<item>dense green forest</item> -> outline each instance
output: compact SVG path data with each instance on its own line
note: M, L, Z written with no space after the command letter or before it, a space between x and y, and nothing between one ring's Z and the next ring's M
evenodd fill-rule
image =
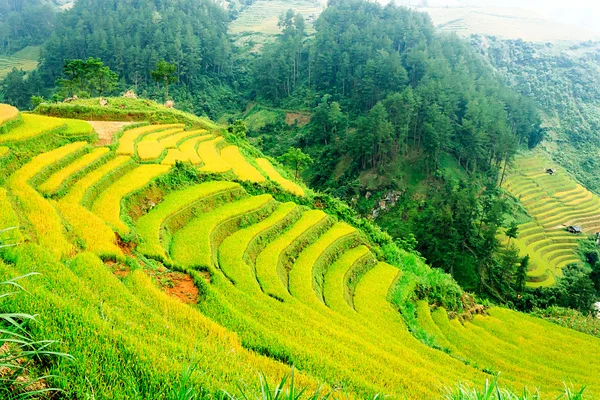
M46 15L53 20L43 43L40 68L29 74L14 70L2 83L3 100L26 110L44 98L56 101L75 95L82 97L119 94L131 89L143 97L164 101L168 93L179 109L231 122L242 118L248 127L248 140L268 154L291 164L312 187L349 202L363 215L373 217L406 250L420 252L430 264L449 273L466 289L528 310L538 305L534 299L553 297L524 289L527 260L519 257L515 249L501 247L497 234L507 231L514 222L512 205L499 188L506 168L519 149L536 148L547 134L537 108L573 110L552 94L557 85L540 85L526 76L517 74L510 80L517 90L508 86L489 64L501 69L500 60L512 65L515 51L521 57L532 57L529 50L513 50L523 42L494 42L488 53L474 50L472 44L455 36L437 33L428 15L391 4L386 6L362 0L332 0L314 24L315 34L307 35L305 17L290 10L279 17L280 36L255 53L253 43L238 48L227 34L227 23L237 16L233 9L226 10L208 0L142 0L133 2L78 0L72 9ZM568 89L584 101L593 98L594 90L574 81ZM75 79L72 65L97 65L101 74L84 72ZM167 80L156 79L157 65L174 66ZM588 133L578 130L569 133L574 139L590 137L594 124L589 118ZM48 3L31 0L30 8L51 7ZM18 37L25 43L27 30L18 30ZM110 76L110 85L93 83ZM567 303L572 293L568 289L562 304ZM567 79L585 76L585 69ZM296 121L286 121L287 114L298 117ZM89 84L76 84L78 79L89 80ZM543 100L536 98L544 86ZM549 299L547 305L560 303Z
M0 3L0 54L9 54L31 45L38 45L44 42L53 31L56 14L56 9L61 3L56 0L2 0Z
M164 59L176 65L177 84L172 94L178 101L179 107L187 111L214 116L226 109L238 106L238 97L233 94L237 83L233 80L232 50L227 34L228 13L211 1L180 0L176 1L138 1L134 2L81 0L76 2L72 9L59 13L56 18L54 28L43 46L39 74L45 86L50 89L63 75L64 59L76 59L99 58L119 76L120 83L116 91L132 89L144 97L159 97L162 90L149 75L157 62Z

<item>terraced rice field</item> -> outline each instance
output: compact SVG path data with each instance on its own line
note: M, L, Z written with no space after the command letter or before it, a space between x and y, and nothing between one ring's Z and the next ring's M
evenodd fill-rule
M96 398L142 398L140 386L156 378L157 390L176 386L182 371L193 362L199 373L191 374L188 384L216 393L220 390L236 391L241 382L254 382L259 371L271 382L278 380L295 365L298 385L312 389L341 388L338 398L367 398L377 393L394 398L423 399L443 398L443 388L463 381L478 384L500 371L506 384L519 391L524 385L551 394L565 382L587 386L588 393L599 395L600 340L505 309L492 308L487 316L477 316L473 321L461 323L439 308L432 313L427 303L418 305L418 322L444 351L430 347L413 337L392 299L401 286L404 264L417 261L410 255L394 266L377 257L382 252L357 229L323 212L290 202L280 204L270 193L251 195L228 175L158 193L153 182L172 167L155 163L141 164L135 154L121 155L107 148L94 148L84 142L74 142L35 156L9 177L5 186L0 188L0 224L23 224L22 233L33 242L10 252L10 264L0 261L0 274L10 276L35 270L43 274L25 285L30 293L15 299L20 311L36 310L44 327L60 326L52 332L64 350L75 352L79 360L92 360L84 366L89 381L83 386L95 388ZM162 262L163 266L188 273L202 294L197 304L185 304L168 296L142 268L135 267L117 276L109 270L115 261L134 266L150 264L150 259ZM220 158L220 150L212 143L190 138L173 144L197 143L180 151L194 149L205 164L197 145L207 142ZM145 133L127 138L134 150L144 135L155 131L147 127ZM126 207L132 195L146 202L131 210ZM140 365L149 366L148 375L139 376ZM40 193L54 193L52 200ZM68 373L71 364L61 364ZM81 376L79 369L70 378ZM238 160L239 149L231 160Z
M5 124L6 123L14 120L18 118L19 114L19 113L18 109L12 106L5 104L0 104L0 126Z
M308 24L307 29L310 34L314 31L312 24L325 7L325 2L318 0L257 0L243 11L239 17L230 23L229 29L232 34L247 32L256 32L273 35L279 34L278 20L280 15L289 9L293 9L295 13L301 13L307 20Z
M299 196L304 196L304 190L300 186L293 182L287 179L282 177L280 173L273 167L269 160L262 158L257 158L256 161L259 166L263 172L267 175L269 179L277 183L289 191Z
M90 124L84 121L49 117L32 114L20 114L22 121L9 127L9 131L5 133L0 133L0 144L23 141L23 140L36 138L41 135L51 133L59 136L66 137L84 139L94 132Z
M34 46L30 46L10 56L0 56L0 79L4 79L14 68L28 72L33 70L38 66L39 51L39 47Z
M600 230L600 198L587 190L554 163L540 156L529 156L517 158L504 184L506 190L521 202L533 221L520 225L518 238L512 241L520 250L521 255L529 254L531 259L528 281L529 286L546 286L554 284L557 277L562 276L562 268L571 263L581 262L575 251L578 246L578 240L585 238L584 234L578 235L567 232L565 227L573 225L581 226L585 234L592 234ZM546 170L552 168L557 172L553 175L548 174Z
M220 174L231 173L242 181L261 183L269 179L288 191L298 196L304 196L305 192L301 186L282 176L267 159L261 158L254 159L243 155L241 150L236 146L228 145L222 136L216 137L205 130L199 130L185 131L183 125L151 125L133 128L125 131L119 140L119 144L116 153L120 155L133 156L145 163L158 163L168 166L173 166L178 162L187 163L198 166L201 172Z

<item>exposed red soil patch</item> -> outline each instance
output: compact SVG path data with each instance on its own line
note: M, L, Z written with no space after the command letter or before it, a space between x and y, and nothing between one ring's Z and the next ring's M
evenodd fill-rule
M120 278L124 278L128 276L130 272L131 272L129 267L125 265L120 263L116 263L112 261L105 261L105 265L111 270L114 275Z
M312 117L308 114L304 114L298 113L287 112L285 118L286 124L291 125L297 124L300 127L302 127L309 123Z
M130 269L127 267L123 268L113 270L114 275L120 278L124 278L128 276L130 272Z
M94 129L98 133L99 139L97 146L103 146L108 145L113 143L115 134L120 131L125 127L132 124L132 122L120 122L98 121L87 121Z
M135 246L133 242L125 242L118 234L116 235L117 239L117 246L122 250L125 255L132 255L133 251L133 250Z
M199 292L191 276L185 273L171 272L172 273L167 273L157 278L159 282L169 296L176 298L180 301L187 304L195 304L198 302Z

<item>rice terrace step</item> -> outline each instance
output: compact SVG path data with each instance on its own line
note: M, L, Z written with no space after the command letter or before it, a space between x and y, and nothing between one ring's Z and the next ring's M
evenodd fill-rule
M103 147L87 122L20 113L9 107L0 107L6 131L0 134L5 153L0 155L0 226L20 226L12 238L23 244L1 251L0 272L7 277L39 272L22 283L29 293L18 294L14 304L38 312L40 327L59 326L66 333L57 346L76 350L82 364L60 364L56 368L82 368L77 372L97 383L105 373L121 377L137 364L152 365L150 381L174 384L193 358L196 371L188 379L212 392L237 390L239 382L253 382L260 371L270 382L282 378L294 365L297 382L310 390L337 390L350 398L371 398L376 393L394 398L423 399L443 398L443 388L459 382L480 383L501 371L504 382L511 388L560 388L564 382L587 386L588 393L600 395L600 340L505 308L492 307L471 319L459 319L439 305L420 300L410 322L399 310L404 298L416 298L428 276L436 276L419 256L399 250L385 232L364 229L366 225L347 209L337 211L273 160L238 140L234 142L217 125L149 124L142 121L123 126L116 143ZM505 188L515 196L530 199L532 221L522 227L515 244L532 258L531 285L551 285L565 263L576 262L574 237L556 226L580 223L587 232L600 224L600 201L560 171L550 179L537 179L546 162L537 158L522 158L508 176ZM187 303L168 295L172 273L184 274L198 291L193 301ZM99 348L108 355L102 365L94 361ZM413 335L416 328L432 341L428 344ZM101 392L97 398L108 398L111 393ZM551 208L540 204L552 200Z

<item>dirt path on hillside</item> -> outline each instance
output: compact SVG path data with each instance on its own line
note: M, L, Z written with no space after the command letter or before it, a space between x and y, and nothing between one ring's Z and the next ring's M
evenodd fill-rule
M119 132L125 127L132 124L132 122L121 122L99 121L88 121L90 124L98 134L99 138L98 146L102 146L111 144L114 140L114 135Z

